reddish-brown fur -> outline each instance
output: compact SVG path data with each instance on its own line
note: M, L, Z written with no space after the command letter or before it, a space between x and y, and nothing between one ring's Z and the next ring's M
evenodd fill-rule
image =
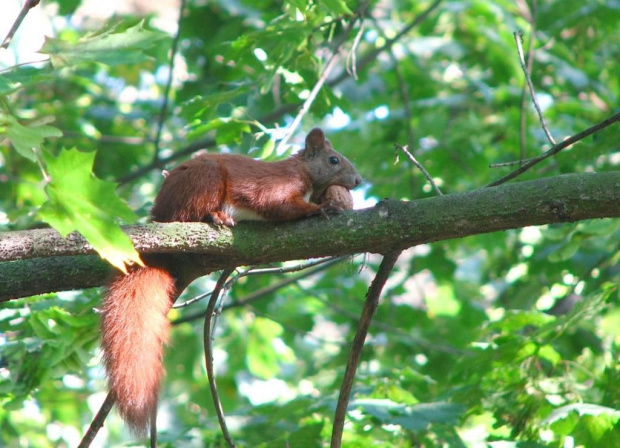
M168 174L155 201L151 216L156 221L211 221L218 225L234 226L237 220L262 219L275 221L294 220L317 213L323 209L339 208L328 203L316 204L307 201L319 202L329 186L338 185L348 190L356 187L361 181L359 174L347 159L335 151L320 129L316 128L307 135L305 150L283 161L269 163L237 155L203 155L180 165ZM159 384L164 372L162 362L163 346L169 338L169 324L166 316L175 297L175 279L169 271L174 265L163 256L156 258L159 267L146 266L133 269L125 276L118 276L111 284L104 299L102 314L102 344L110 391L114 393L120 413L135 433L144 434L156 409Z
M282 161L266 162L239 155L204 155L183 163L169 173L157 197L152 211L153 219L157 221L210 221L231 226L235 224L235 216L229 216L232 206L236 212L252 211L259 218L276 221L293 220L314 214L327 206L309 202L310 197L316 203L330 185L339 185L347 189L355 188L361 181L359 174L347 159L335 151L320 129L313 129L308 135L305 149L299 153ZM331 157L337 157L338 163L330 164ZM249 219L247 215L241 219Z
M152 411L156 407L160 380L164 373L162 364L163 346L168 341L169 329L167 314L171 307L175 286L173 277L168 271L160 268L147 266L135 268L127 275L116 277L109 287L103 303L102 314L102 345L109 389L115 396L119 412L133 431L139 434L145 433Z

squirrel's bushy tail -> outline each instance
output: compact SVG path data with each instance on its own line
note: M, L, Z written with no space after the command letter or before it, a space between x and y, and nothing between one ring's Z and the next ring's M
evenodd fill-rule
M172 305L175 288L174 277L166 270L159 267L137 267L126 275L119 276L112 281L105 295L102 310L102 345L109 389L115 396L118 410L132 431L137 434L146 435L150 419L157 406L160 381L164 374L164 368L162 363L163 347L168 341L170 330L170 324L167 315Z

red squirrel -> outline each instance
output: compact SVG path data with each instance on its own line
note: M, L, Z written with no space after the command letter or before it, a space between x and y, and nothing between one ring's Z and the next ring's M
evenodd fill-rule
M334 150L321 129L315 128L306 137L304 150L282 161L266 162L239 155L210 154L200 156L179 165L168 174L155 200L151 215L155 222L210 222L231 227L238 221L251 220L289 221L340 208L340 203L327 200L319 204L329 186L344 187L347 191L361 184L361 177L349 160ZM164 374L162 361L163 349L169 338L170 326L167 315L178 294L175 278L175 265L169 256L144 257L148 266L131 268L127 275L120 275L113 279L106 291L101 312L101 342L109 389L114 395L119 412L134 434L145 435L150 421L156 412L160 381Z

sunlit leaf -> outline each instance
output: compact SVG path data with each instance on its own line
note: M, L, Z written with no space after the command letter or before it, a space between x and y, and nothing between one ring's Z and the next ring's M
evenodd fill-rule
M308 4L308 0L286 0L286 3L288 3L292 5L300 11L303 12L306 10Z
M261 148L260 152L258 156L261 159L266 159L270 157L272 155L275 148L275 141L271 138L269 138Z
M42 219L65 236L74 231L79 231L101 256L119 269L124 270L124 264L132 262L141 263L140 258L128 236L121 230L118 224L119 217L130 222L136 217L127 205L116 196L114 184L96 178L92 173L95 152L85 153L74 150L64 150L56 157L45 157L51 180L46 187L49 200L41 209L39 213Z
M282 326L271 320L258 317L254 320L251 330L248 342L248 346L247 361L249 370L255 375L264 379L272 378L279 371L278 355L273 345L273 340L282 333Z
M321 0L321 3L333 13L339 15L353 14L353 11L351 11L344 0Z
M86 36L74 42L48 37L39 52L50 55L52 63L55 67L62 67L73 66L86 62L94 62L108 65L125 64L134 64L151 58L144 52L153 46L157 41L166 37L164 33L157 31L149 30L144 27L144 21L122 31L120 31L115 27L108 28L98 33Z
M190 140L203 136L210 131L215 130L216 132L216 141L218 145L232 144L240 142L243 134L251 132L251 128L247 122L229 118L218 118L197 126L187 135Z
M185 102L182 106L181 114L189 120L199 119L205 115L212 113L220 106L230 102L246 92L246 89L242 87L232 89L214 92L207 95L196 96Z
M33 150L41 149L44 139L51 137L62 137L62 132L57 128L49 125L27 127L22 125L12 116L7 116L7 135L17 152L32 161L37 160Z

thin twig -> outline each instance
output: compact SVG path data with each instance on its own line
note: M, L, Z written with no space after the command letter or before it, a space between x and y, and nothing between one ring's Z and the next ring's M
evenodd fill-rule
M182 28L183 16L186 5L186 0L181 0L179 11L177 31L172 43L171 52L168 69L169 69L168 77L163 96L163 101L158 120L156 135L154 141L154 152L153 163L159 163L159 156L161 137L163 130L164 123L166 118L169 101L170 92L174 75L175 59L178 49Z
M425 176L430 183L437 195L442 196L443 194L432 178L428 172L407 149L407 146L402 146L398 144L395 144L395 147L405 153L410 160L414 165L420 169L420 170Z
M349 256L342 256L340 257L330 257L322 258L304 263L300 263L292 266L287 267L257 268L251 268L240 273L239 277L270 274L280 274L296 272L307 269L312 267L329 263L330 266L335 263L349 258Z
M523 164L531 161L536 159L538 158L530 158L528 159L522 159L514 161L504 162L491 164L490 163L489 168L496 168L512 166L519 165L523 165Z
M237 281L243 277L258 275L262 275L281 274L301 271L318 265L329 264L329 266L334 263L348 258L348 256L341 257L328 257L306 263L302 263L288 267L278 267L257 269L252 267L240 272L234 277L228 280L224 288L229 288L232 283ZM207 292L173 306L174 309L183 308L211 296L212 292Z
M520 120L520 160L523 161L526 157L526 148L527 110L527 90L524 84L521 97ZM533 46L536 30L536 22L537 2L536 0L532 0L532 4L529 15L530 31L530 38L528 43L527 58L527 73L531 73L532 71L534 56ZM523 2L524 8L527 8L527 2Z
M322 271L336 264L342 260L340 259L334 259L334 260L327 262L306 271L299 275L287 278L279 282L254 291L243 298L227 304L222 307L224 311L232 308L244 306L255 301L272 294L276 291L284 287ZM173 326L198 319L204 316L204 312L201 312L184 316L172 322ZM211 295L211 292L204 295L207 296Z
M97 414L91 423L88 429L77 448L88 448L96 436L99 430L103 427L105 420L115 403L115 398L111 391L109 392L99 410Z
M7 73L16 69L16 68L37 64L42 64L49 61L51 59L48 57L43 59L35 61L28 61L16 64L0 70L0 74ZM14 88L8 91L11 92L21 88L23 86L20 84L15 87L12 87Z
M216 383L213 365L212 336L212 327L213 313L220 294L228 277L237 268L230 268L223 271L211 296L205 315L204 333L205 359L206 367L211 393L221 430L226 441L229 447L234 448L235 446L227 427L223 410Z
M356 60L356 53L364 31L364 23L362 22L359 30L355 37L350 51L347 58L347 69L352 77L356 80L358 79L357 75Z
M370 1L366 0L359 8L352 20L350 22L332 51L332 53L325 66L318 80L293 121L289 127L285 137L279 143L276 149L276 153L281 153L284 149L289 140L296 130L303 118L310 108L334 67L338 59L342 47L358 19L363 16Z
M308 111L335 65L338 59L338 53L334 52L331 56L324 68L317 82L310 93L308 97L304 102L299 112L292 123L288 128L288 131L283 139L279 143L276 149L276 153L281 153L285 148L288 141L299 125L304 116Z
M383 52L390 50L395 43L419 24L428 17L431 12L438 7L442 0L435 0L429 7L417 16L399 32L392 38L385 41L383 45L370 51L361 59L357 65L358 71L370 63L376 61L378 55ZM327 84L329 86L335 86L349 77L348 71L344 70L340 75L330 80Z
M538 157L533 159L526 163L516 170L501 178L487 185L486 187L493 187L504 183L518 176L543 160L558 153L564 149L577 142L607 127L616 122L620 122L620 112L615 114L603 121L559 143Z
M525 63L522 45L522 40L523 32L519 31L513 33L517 48L520 63L526 79L529 89L532 101L538 114L541 125L548 139L552 145L555 145L556 143L547 126L541 109L538 102L530 76Z
M7 49L11 42L15 34L29 11L29 10L33 8L39 4L40 0L26 0L19 14L8 33L0 47L1 48Z
M359 321L357 331L353 342L341 388L334 419L331 441L331 448L340 448L342 439L345 418L358 364L372 318L378 306L380 295L392 269L402 251L396 251L385 255L376 275L367 292L365 304Z
M39 167L40 171L41 169L42 176L45 182L48 183L52 181L52 179L45 167L45 163L43 161L43 156L41 153L41 149L39 148L32 148L35 158L36 162Z

